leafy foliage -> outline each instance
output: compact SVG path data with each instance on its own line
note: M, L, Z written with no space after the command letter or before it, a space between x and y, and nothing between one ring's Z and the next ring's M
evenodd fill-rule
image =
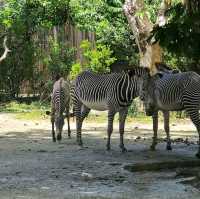
M0 85L0 88L4 93L7 92L13 97L18 95L20 87L23 81L29 80L32 83L38 79L39 77L38 67L36 65L36 58L38 51L38 44L34 41L33 37L39 27L46 27L50 28L54 25L59 25L65 23L68 17L68 0L58 0L60 1L52 0L7 0L3 5L0 11L0 40L4 35L8 35L9 41L8 46L12 51L6 59L1 63L0 74L0 81L4 83ZM66 67L62 64L58 66L64 71ZM68 60L65 56L59 63L63 61ZM3 49L0 49L0 52L3 52ZM54 52L54 57L56 60L55 56L56 52ZM52 61L50 65L52 66ZM69 56L71 55L69 52Z
M17 21L23 24L27 24L34 29L35 27L42 26L49 27L55 25L59 25L64 24L67 20L69 16L68 12L69 0L7 0L0 13L0 23L4 25L4 26L8 28L12 26Z
M44 60L52 77L55 77L56 74L59 74L64 77L68 76L69 73L71 69L73 62L75 58L75 48L72 48L68 46L70 45L61 42L55 41L51 38L49 39L50 47L50 53L49 51L45 60Z
M86 64L88 69L90 69L95 72L99 72L101 73L105 72L109 72L110 70L109 66L117 59L113 57L112 56L112 52L108 46L100 44L97 44L95 49L92 49L91 43L89 41L85 40L83 42L82 40L81 46L80 46L83 51L83 54L86 60Z
M112 51L114 56L119 60L128 60L135 52L133 35L132 35L125 17L122 9L123 1L121 0L109 0L105 1L101 0L90 0L86 1L78 0L71 0L69 4L70 6L70 14L73 21L78 27L82 30L92 31L96 33L96 39L98 43L105 45L109 45Z
M81 64L79 63L74 63L72 66L70 73L70 77L71 79L75 79L75 78L81 71Z
M178 56L186 57L198 60L200 57L200 36L199 38L200 32L200 10L196 11L198 12L189 13L185 7L180 3L178 3L178 4L171 8L168 12L170 18L169 23L162 27L155 27L152 33L157 41L159 41L160 45L166 48L170 52L177 55Z

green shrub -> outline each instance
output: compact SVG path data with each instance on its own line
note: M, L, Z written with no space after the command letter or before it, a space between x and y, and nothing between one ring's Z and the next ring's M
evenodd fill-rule
M109 66L117 59L113 57L112 56L113 51L111 50L110 50L109 46L98 44L97 43L96 48L93 49L91 43L87 40L83 40L80 46L80 47L83 51L84 59L85 57L86 64L84 64L83 68L87 68L90 69L95 72L99 72L101 73L105 72L109 72L110 70Z
M76 52L75 48L70 48L69 45L64 43L53 40L50 36L49 42L50 46L50 52L48 52L46 56L43 61L44 61L44 64L47 65L49 71L53 78L56 74L59 74L65 77L68 76L75 58L75 52Z
M81 64L79 63L75 63L74 65L73 63L70 73L70 77L71 79L75 79L75 78L81 71Z

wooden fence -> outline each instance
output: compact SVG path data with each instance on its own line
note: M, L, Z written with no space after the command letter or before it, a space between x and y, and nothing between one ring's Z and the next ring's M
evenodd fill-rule
M50 30L46 31L48 30L40 29L33 37L34 41L37 42L39 52L43 53L44 52L48 52L49 48L49 36L51 36L56 40L64 42L62 43L66 43L70 46L68 47L72 47L76 48L76 60L82 63L84 62L82 52L80 48L80 43L81 45L82 40L86 40L90 41L93 47L95 47L95 33L92 32L82 31L68 22L63 26L60 26L54 27ZM32 83L28 81L25 81L22 85L20 89L20 93L24 94L28 94L33 93L35 92L30 88L34 87L38 87L38 85L30 85ZM40 56L37 61L37 67L39 71L43 74L44 80L50 79L49 78L49 76L48 71L42 60L41 61ZM34 83L38 84L38 82Z

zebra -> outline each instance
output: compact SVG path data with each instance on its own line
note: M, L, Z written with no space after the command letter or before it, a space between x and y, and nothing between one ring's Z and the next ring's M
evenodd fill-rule
M70 101L70 83L67 79L67 81L63 80L65 79L61 77L54 83L53 88L53 90L51 98L51 112L46 114L51 114L52 134L53 143L54 142L56 142L56 137L55 135L54 124L56 127L57 140L60 141L62 138L62 132L64 124L64 120L65 116L63 113L65 112L67 117L68 127L68 135L69 139L71 137L70 122L70 115L69 111Z
M162 110L162 112L164 120L164 128L167 138L167 142L166 149L168 150L172 150L171 144L170 133L169 120L170 116L170 112L165 110ZM150 147L150 149L154 151L156 147L157 143L157 139L158 125L158 109L156 112L155 110L152 116L153 124L153 139L152 143ZM158 62L160 63L155 63L155 66L158 73L162 73L163 75L170 74L175 74L180 72L180 71L176 69L172 69L164 63ZM143 100L142 98L144 97L140 96L140 99Z
M199 116L200 102L200 76L196 73L191 71L187 72L182 72L174 74L164 74L158 73L150 77L150 71L144 75L142 90L142 96L144 103L146 114L150 116L154 115L158 110L167 111L172 111L185 110L189 115L191 120L195 126L198 132L199 136L199 144L198 151L196 155L200 159L200 120Z
M110 150L110 142L111 136L113 129L113 120L116 113L119 112L119 122L120 142L120 146L122 153L128 150L125 148L123 139L124 133L125 120L128 112L128 108L131 104L134 98L135 98L139 95L142 83L142 77L145 72L146 68L138 67L132 70L123 71L122 73L96 74L90 71L85 71L78 75L76 79L73 92L72 97L74 108L74 114L76 118L77 141L79 145L83 145L81 134L82 124L84 119L89 113L91 109L102 111L108 110L108 119L107 136L108 134L107 143L107 150Z

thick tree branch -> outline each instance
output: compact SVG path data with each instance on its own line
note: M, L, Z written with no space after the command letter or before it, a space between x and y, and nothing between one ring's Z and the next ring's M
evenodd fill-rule
M6 44L7 40L7 36L5 36L4 39L3 43L4 49L5 49L3 54L0 58L0 62L2 62L7 56L8 52L10 52L10 51L7 46Z
M123 8L124 12L126 16L130 27L136 39L135 40L139 50L140 56L140 65L149 67L151 70L152 75L156 72L155 63L157 62L161 62L162 60L162 50L159 44L160 43L152 43L147 41L149 37L154 26L161 26L166 24L167 22L167 18L165 15L166 11L169 7L171 3L171 0L162 0L158 13L157 17L157 21L154 25L149 18L145 9L144 0L125 0L125 2Z
M152 29L153 25L149 19L144 11L144 2L140 0L126 0L123 7L124 12L126 16L131 29L136 39L136 43L138 47L141 56L146 51L145 46L147 45L146 42L146 38ZM140 17L139 13L143 12L144 14L141 16Z
M167 18L165 14L166 10L171 6L171 0L163 0L161 3L160 8L158 12L157 20L155 25L162 26L164 26L167 22Z

